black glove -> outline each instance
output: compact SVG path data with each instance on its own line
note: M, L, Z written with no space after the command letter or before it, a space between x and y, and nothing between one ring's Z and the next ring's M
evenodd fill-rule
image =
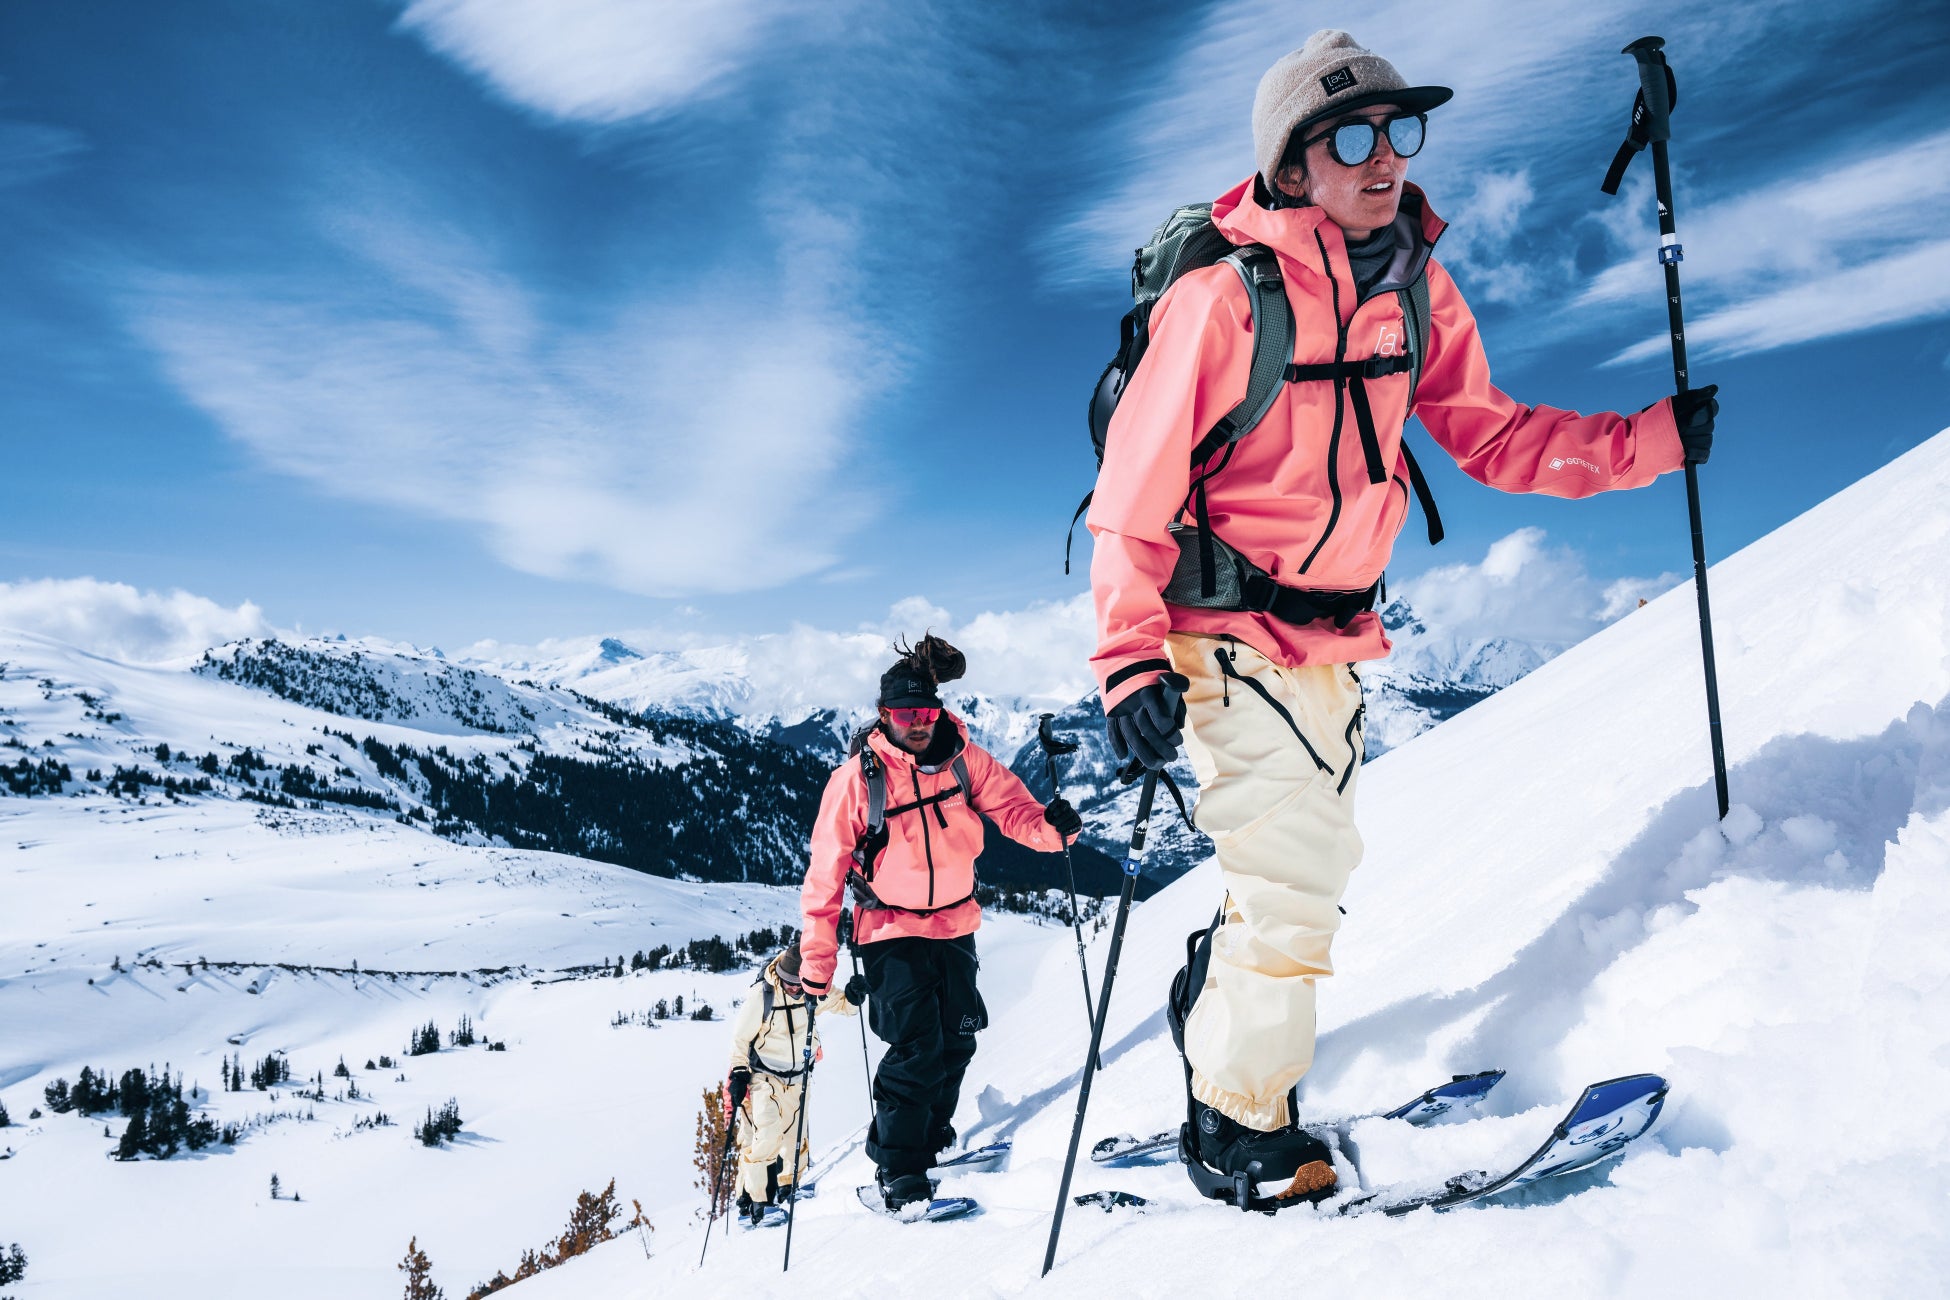
M856 974L848 980L843 991L847 1001L856 1007L864 1005L868 995L868 984L864 974Z
M1066 839L1081 831L1083 824L1081 816L1067 800L1058 796L1045 807L1043 815L1046 822Z
M1703 464L1709 459L1719 404L1716 399L1717 383L1701 388L1682 391L1673 398L1673 413L1687 464Z
M1186 715L1182 696L1189 687L1189 680L1177 673L1166 673L1159 680L1144 687L1122 701L1110 711L1107 721L1110 743L1120 765L1134 759L1147 770L1160 770L1172 762L1182 741L1181 729Z
M751 1077L751 1070L742 1067L731 1070L728 1082L728 1093L732 1108L740 1106L748 1093Z

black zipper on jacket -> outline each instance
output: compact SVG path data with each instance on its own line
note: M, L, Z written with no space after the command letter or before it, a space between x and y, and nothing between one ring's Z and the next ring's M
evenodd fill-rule
M927 904L930 908L934 905L935 885L935 865L932 858L931 845L931 836L925 811L920 815L924 841L924 853L926 857L929 882ZM910 773L917 802L922 799L922 794L918 770L910 767Z
M1343 503L1337 468L1339 441L1344 423L1345 401L1345 380L1337 377L1334 381L1336 407L1328 451L1328 475L1332 503L1328 521L1320 537L1298 569L1299 573L1306 573L1333 532L1342 511ZM1330 283L1337 328L1336 366L1345 361L1350 322L1343 323L1341 317L1339 289L1323 239L1317 226L1314 232L1324 272Z

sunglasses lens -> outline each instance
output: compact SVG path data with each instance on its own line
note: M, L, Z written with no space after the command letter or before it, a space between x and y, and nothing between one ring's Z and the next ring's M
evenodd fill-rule
M1333 129L1330 138L1330 148L1336 160L1344 166L1354 166L1366 161L1374 152L1377 136L1373 125L1365 121L1356 121L1343 124Z
M937 719L940 710L931 708L896 708L888 710L891 720L897 725L903 727L931 724Z
M1390 121L1387 128L1391 147L1396 154L1403 158L1413 157L1422 148L1425 138L1425 120L1420 115L1396 118Z

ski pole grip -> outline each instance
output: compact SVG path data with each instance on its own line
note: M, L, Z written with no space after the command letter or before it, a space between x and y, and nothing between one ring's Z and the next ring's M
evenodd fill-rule
M1657 36L1647 36L1628 45L1622 52L1632 55L1637 62L1641 83L1641 94L1646 114L1647 143L1670 140L1670 73L1663 51L1664 39Z

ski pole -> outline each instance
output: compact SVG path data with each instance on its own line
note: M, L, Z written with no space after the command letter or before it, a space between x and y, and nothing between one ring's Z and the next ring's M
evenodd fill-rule
M1671 109L1676 102L1676 83L1663 52L1664 38L1651 36L1633 42L1622 51L1636 59L1641 84L1627 140L1621 147L1601 189L1614 196L1629 160L1649 144L1652 152L1660 232L1658 256L1664 270L1674 374L1678 392L1690 390L1678 267L1684 252L1676 234L1668 153ZM1724 820L1730 807L1710 609L1697 466L1689 461L1684 468L1687 492L1712 757L1719 816Z
M867 1027L865 1014L858 1015L862 1050L863 1068L867 1085L867 1098L869 1106L869 1122L868 1129L871 1134L875 1113L872 1093L873 1083L873 1075L867 1038ZM849 948L853 968L856 979L861 974L858 952Z
M717 1176L712 1180L710 1212L703 1244L700 1251L699 1265L700 1269L704 1262L712 1232L720 1212L720 1205L728 1199L723 1186L729 1167L737 1120L737 1106L732 1106L727 1117L725 1142L720 1154Z
M1089 984L1085 943L1081 931L1073 859L1069 843L1065 840L1063 848L1067 877L1068 901L1085 997L1087 1022L1094 1020L1094 1003ZM1060 797L1059 781L1056 756L1073 753L1079 748L1076 742L1063 740L1055 735L1052 728L1054 715L1050 713L1040 714L1038 738L1043 749L1053 798ZM1104 1068L1099 1059L1095 1068Z
M863 1065L867 1086L867 1097L869 1108L869 1119L868 1132L871 1136L874 1116L874 1106L872 1094L873 1075L867 1038L866 1018L862 1013L859 1020ZM855 979L861 978L861 969L857 946L853 941L858 920L851 911L844 915L845 934L842 941L846 943Z
M1131 843L1124 865L1124 877L1096 1013L1093 1018L1090 1047L1083 1070L1075 1116L1042 1271L1045 1277L1053 1266L1073 1173L1083 1131L1096 1062L1099 1054L1121 947L1140 869L1159 772L1148 770L1142 784Z
M809 995L805 999L807 1017L806 1038L802 1056L802 1079L799 1106L791 1155L793 1167L793 1179L787 1207L788 1215L782 1272L789 1271L790 1256L798 1190L803 1171L800 1162L810 1091L810 1083L814 1066L813 1043L815 1019L814 1003Z

